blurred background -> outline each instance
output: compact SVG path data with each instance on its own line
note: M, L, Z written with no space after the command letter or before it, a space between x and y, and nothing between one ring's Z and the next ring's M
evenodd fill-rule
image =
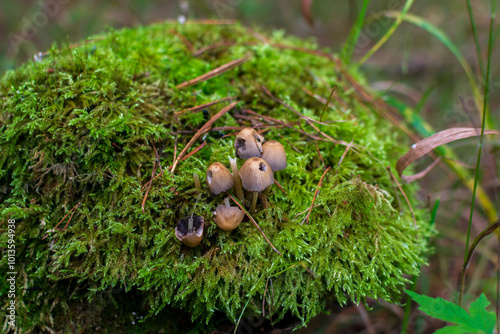
M316 0L312 1L290 0L148 0L0 0L0 73L15 68L41 51L49 49L53 44L72 43L108 29L144 25L168 19L178 20L211 18L216 19L236 19L249 26L259 26L267 30L281 29L289 34L317 40L318 44L335 52L340 51L357 17L362 1L348 0ZM469 127L480 124L480 118L472 97L472 91L462 66L443 43L425 30L404 22L389 40L360 67L373 90L386 91L415 109L421 118L431 125L434 132L452 127ZM456 303L472 194L457 177L436 167L420 181L421 187L420 196L422 207L432 207L439 197L440 202L435 221L439 234L433 241L435 253L417 281L417 292L434 297L442 297ZM489 1L477 0L472 3L478 38L482 48L480 58L476 53L466 1L448 0L417 0L409 11L444 31L472 68L480 88L483 81L479 65L486 63L490 14ZM307 328L299 331L305 333L399 333L405 307L370 301L370 310L355 305L335 310L330 314L318 316ZM496 293L496 237L489 236L481 243L469 266L465 299L466 305L484 292L490 301L494 301ZM499 212L499 140L486 145L481 170L481 182ZM392 18L369 22L362 30L358 44L353 55L353 61L359 60L384 34L392 23ZM496 28L493 37L493 58L491 74L491 115L498 125L500 118L500 73L498 37L500 31ZM477 149L477 137L451 144L459 156L459 160L473 176ZM444 325L441 321L429 318L419 312L413 304L408 327L410 333L430 333ZM404 0L371 0L365 17L389 10L401 10ZM471 236L475 237L491 222L478 205L473 221ZM422 170L432 162L431 158L421 158L416 165L416 170Z

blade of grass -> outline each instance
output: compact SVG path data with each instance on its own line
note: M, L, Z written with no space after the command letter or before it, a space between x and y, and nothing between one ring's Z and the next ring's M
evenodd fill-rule
M493 44L493 32L495 24L496 8L496 0L490 0L490 9L491 11L489 32L488 51L485 85L483 103L483 114L481 128L481 134L479 140L479 144L477 158L473 192L471 200L469 220L466 243L464 254L464 267L466 267L467 259L469 248L470 235L474 210L476 191L479 178L479 174L482 150L483 146L486 123L486 116L488 111L489 97L489 90L491 71L491 64ZM465 278L465 271L464 269L460 285L460 292L459 305L462 304L463 295Z
M481 92L476 82L473 71L469 64L458 48L447 36L444 32L429 22L422 18L412 14L408 13L404 15L403 20L413 24L425 30L435 37L445 45L455 57L458 60L466 74L473 93L475 103L478 110L482 110L482 100L483 100ZM371 16L367 21L377 20L384 16L394 18L397 20L401 19L403 12L393 11L389 11ZM488 111L487 114L486 112L487 118L486 126L489 128L495 128L495 124Z
M364 0L360 11L359 12L352 28L345 43L341 53L341 59L347 66L350 61L355 48L362 28L368 5L370 2L370 0Z
M413 3L413 0L407 0L403 8L399 14L395 22L376 44L364 55L358 63L360 65L366 62L366 60L370 58L392 35L403 21L405 16Z
M484 67L482 60L481 53L481 49L478 37L475 21L471 4L470 0L466 0L467 10L468 10L469 18L471 26L471 30L473 35L474 42L476 50L477 59L478 63L478 69L481 75ZM484 77L484 75L481 76Z

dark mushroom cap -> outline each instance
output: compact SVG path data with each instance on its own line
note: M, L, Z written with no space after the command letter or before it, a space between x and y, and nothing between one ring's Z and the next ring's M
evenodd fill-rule
M232 175L226 166L219 162L214 162L207 170L207 183L211 192L214 194L219 194L226 191L230 189L234 186L234 180Z
M234 144L235 152L236 156L242 159L248 159L254 157L260 157L262 152L262 145L264 142L264 137L258 133L255 129L248 127L241 130L236 136Z
M263 148L263 152L261 158L268 162L271 167L273 171L277 171L285 169L287 165L287 160L285 150L282 144L276 141L273 140L265 142L262 148Z
M193 230L189 233L188 227L190 216L181 219L175 228L175 235L181 242L190 247L195 247L200 244L201 240L203 239L204 221L203 217L195 215L193 215Z
M222 205L219 205L216 209L214 219L218 227L224 231L230 231L235 229L239 226L243 219L245 214L240 208Z
M260 158L254 157L256 158L251 158L245 161L240 170L239 173L242 181L242 185L246 190L254 192L259 192L265 190L269 186L274 184L274 178L273 171L270 165L264 160Z

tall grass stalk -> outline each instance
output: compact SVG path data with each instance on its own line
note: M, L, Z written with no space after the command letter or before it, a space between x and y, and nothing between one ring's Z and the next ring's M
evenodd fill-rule
M488 49L487 64L484 87L483 109L481 129L481 133L479 141L478 153L476 165L474 184L471 202L466 244L464 254L464 267L466 263L469 246L471 229L474 210L476 191L479 178L479 171L484 140L484 132L486 123L486 119L489 101L489 94L491 70L491 63L493 44L493 32L495 23L496 5L496 0L490 0L490 11L491 9L488 45ZM463 270L460 285L460 292L459 305L462 305L465 282L465 270ZM498 299L497 301L497 319L498 317ZM498 286L498 278L497 280L497 288Z
M471 30L473 35L476 51L478 63L479 72L481 73L481 78L484 78L484 75L482 73L484 66L482 60L480 43L479 42L476 26L475 21L473 14L473 10L471 5L470 0L466 0L467 8L469 16L469 18L471 26Z

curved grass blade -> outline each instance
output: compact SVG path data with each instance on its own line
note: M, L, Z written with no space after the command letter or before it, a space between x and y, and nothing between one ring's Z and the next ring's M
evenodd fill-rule
M364 0L361 10L359 12L355 22L350 32L342 50L341 55L341 60L347 65L350 61L353 53L356 47L357 42L363 25L366 12L370 0Z
M457 140L475 136L479 136L479 133L488 135L489 134L500 135L500 131L494 130L483 130L475 128L453 128L451 129L443 130L414 144L406 154L398 160L396 167L397 172L401 176L404 170L412 163L419 158L428 153L437 147Z
M394 23L390 28L374 46L366 53L358 63L361 65L375 53L392 35L403 21L405 16L409 10L414 0L407 0L403 8L396 19Z
M462 67L466 74L473 93L475 103L478 111L482 110L482 105L483 97L474 77L474 72L467 61L458 48L447 36L444 32L429 22L422 18L413 14L396 11L389 11L374 15L367 21L380 19L382 16L394 18L398 21L403 20L413 24L425 30L440 41L450 50ZM487 112L486 126L489 128L496 128L493 120Z

